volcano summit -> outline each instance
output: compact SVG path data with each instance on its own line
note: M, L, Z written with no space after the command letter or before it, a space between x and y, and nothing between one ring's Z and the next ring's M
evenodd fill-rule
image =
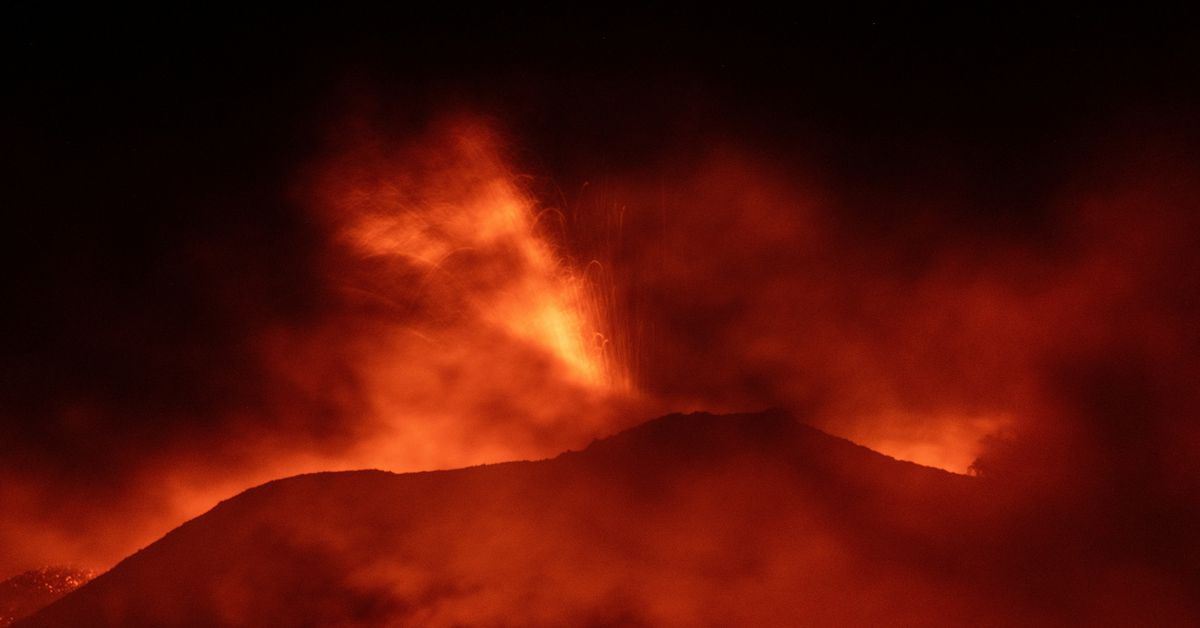
M1036 535L1022 539L997 515L999 494L987 481L895 460L806 426L780 411L745 415L669 415L550 460L496 464L449 471L397 474L375 471L310 474L270 482L221 503L17 626L36 626L727 625L1048 625L1085 618L1111 622L1149 590L1128 589L1129 598L1099 597L1105 583L1069 578L1080 558ZM1187 620L1186 608L1157 589L1161 624Z

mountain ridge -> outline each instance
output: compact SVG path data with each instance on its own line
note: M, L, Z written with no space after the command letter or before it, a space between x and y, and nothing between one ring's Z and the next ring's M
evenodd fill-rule
M620 625L856 624L945 625L977 624L1005 611L1010 600L975 589L989 577L978 573L976 479L894 459L803 424L781 411L735 415L671 414L548 459L402 474L373 470L305 474L264 483L218 504L16 626L137 626Z

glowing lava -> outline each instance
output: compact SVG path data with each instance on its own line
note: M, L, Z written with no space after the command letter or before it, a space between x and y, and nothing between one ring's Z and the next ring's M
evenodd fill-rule
M493 136L480 126L464 125L449 133L448 160L437 167L424 169L425 181L411 181L408 173L397 171L394 179L367 190L358 186L338 208L351 218L341 231L343 240L364 257L377 258L422 274L421 283L425 291L450 291L445 297L459 305L444 316L474 316L498 333L525 342L554 357L576 383L598 390L628 385L627 379L596 338L603 338L601 314L593 302L592 287L551 243L539 223L537 203L517 186L517 177L500 161Z

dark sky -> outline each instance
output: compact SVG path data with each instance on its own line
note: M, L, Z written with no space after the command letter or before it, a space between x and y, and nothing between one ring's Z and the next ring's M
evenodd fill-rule
M357 427L320 399L312 399L304 418L280 418L275 392L288 390L255 344L265 329L315 325L330 316L326 234L298 197L297 180L337 149L349 113L385 120L380 134L399 142L449 111L489 116L516 141L512 157L520 169L569 192L590 181L688 180L710 146L736 144L782 172L800 163L834 195L838 223L858 247L886 246L886 261L837 258L821 269L857 281L853 263L891 265L889 277L923 276L946 252L975 247L1053 258L1071 239L1052 201L1077 186L1103 191L1112 154L1142 173L1177 172L1173 185L1193 175L1200 95L1200 37L1180 16L1102 11L911 14L900 11L777 14L659 7L641 12L590 6L526 15L505 11L448 10L438 15L399 9L121 11L50 9L5 19L4 214L0 370L0 472L42 493L62 490L63 501L48 507L41 496L6 522L4 533L43 518L57 523L92 516L88 505L126 494L126 482L175 450L226 452L232 422L289 442L352 443ZM736 377L729 397L688 389L724 380L682 374L678 364L722 355L701 349L648 366L644 387L669 398L764 405L782 400L772 367L760 364ZM731 305L687 301L689 322L662 338L707 347ZM1194 315L1187 274L1176 284L1147 287L1174 322ZM649 289L640 302L663 328L683 309L678 298ZM731 254L721 268L754 269L756 263ZM18 555L0 563L0 573L28 558Z

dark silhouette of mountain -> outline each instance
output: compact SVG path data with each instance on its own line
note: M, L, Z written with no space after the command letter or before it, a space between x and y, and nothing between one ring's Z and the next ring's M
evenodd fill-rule
M62 566L50 566L21 573L0 583L0 627L10 626L14 621L28 616L81 586L95 576L91 570Z
M1030 565L1045 564L1044 574L1065 574L1015 535L999 532L980 480L893 459L798 423L781 412L746 415L669 415L551 460L399 475L378 471L313 474L278 480L244 492L172 532L18 626L513 626L744 625L869 626L1058 625L1124 617L1120 602L1099 606L1070 597L1082 590L1051 577L1028 577Z

